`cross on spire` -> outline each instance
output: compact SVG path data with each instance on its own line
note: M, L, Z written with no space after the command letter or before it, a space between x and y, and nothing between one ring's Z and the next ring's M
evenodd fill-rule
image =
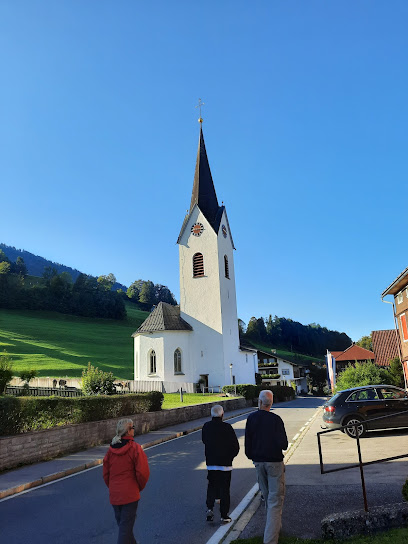
M203 103L200 97L198 100L198 105L194 107L197 108L195 109L199 108L199 117L198 121L200 124L204 121L203 120L201 116L201 107L205 105L204 101Z

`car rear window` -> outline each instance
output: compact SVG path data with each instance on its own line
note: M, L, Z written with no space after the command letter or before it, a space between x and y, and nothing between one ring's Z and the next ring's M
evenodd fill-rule
M380 388L380 391L384 399L404 399L407 397L406 396L403 390L396 389L390 388Z
M332 404L340 397L341 393L336 393L334 396L329 399L329 401L327 401L327 404L330 405Z

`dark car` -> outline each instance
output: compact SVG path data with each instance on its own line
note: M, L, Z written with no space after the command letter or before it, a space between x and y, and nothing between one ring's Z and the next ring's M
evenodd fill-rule
M324 404L323 421L322 429L335 429L351 423L359 423L358 427L349 427L344 429L345 434L355 439L358 432L359 437L363 436L369 430L402 427L408 427L408 393L398 387L387 385L368 385L349 389L338 392ZM374 421L366 421L371 419L383 417Z

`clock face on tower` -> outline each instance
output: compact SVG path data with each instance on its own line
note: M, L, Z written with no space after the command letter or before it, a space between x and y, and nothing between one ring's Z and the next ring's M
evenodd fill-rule
M204 226L200 223L196 223L192 226L191 230L191 234L192 232L193 236L197 236L197 237L201 235L204 229Z
M227 229L225 225L222 225L222 233L225 239L227 236Z

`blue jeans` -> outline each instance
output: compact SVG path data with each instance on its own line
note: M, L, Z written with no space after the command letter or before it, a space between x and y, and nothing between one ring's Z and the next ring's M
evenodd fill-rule
M281 520L285 489L285 468L283 462L254 462L257 473L258 481L261 492L265 500L266 514L266 521L264 533L264 544L277 544L278 542L281 525Z
M133 527L135 522L138 504L138 501L137 501L123 505L112 505L114 510L115 516L119 530L117 544L137 544L133 532Z

